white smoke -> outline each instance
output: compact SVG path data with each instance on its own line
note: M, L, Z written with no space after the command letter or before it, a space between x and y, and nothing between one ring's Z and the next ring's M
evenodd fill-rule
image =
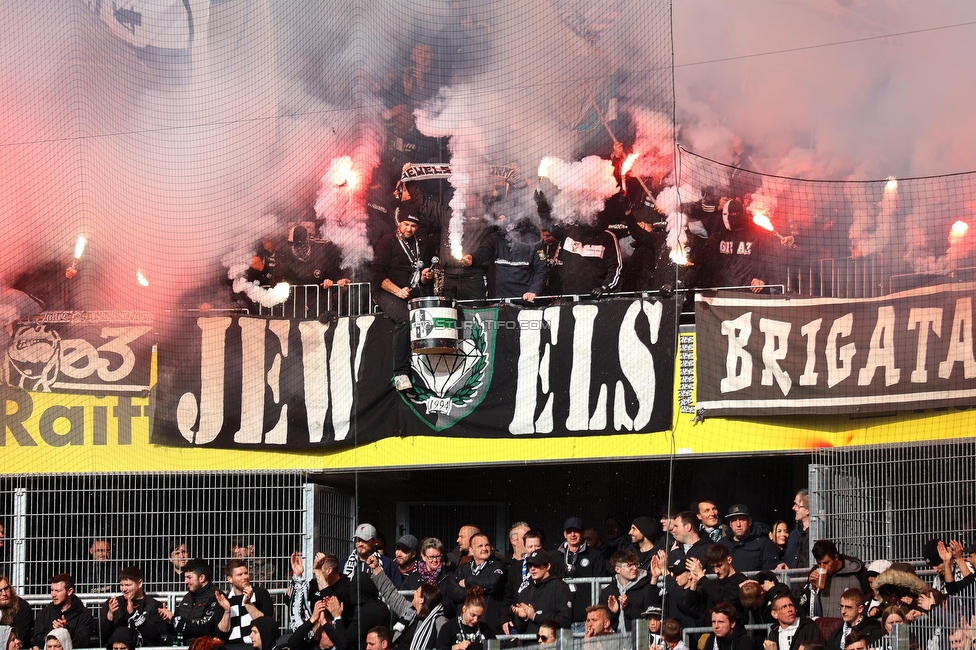
M619 190L613 175L613 167L610 161L593 155L577 162L569 162L556 158L550 158L548 166L548 178L558 190L551 202L553 220L559 223L580 223L593 226L596 222L596 215L604 206L604 201Z

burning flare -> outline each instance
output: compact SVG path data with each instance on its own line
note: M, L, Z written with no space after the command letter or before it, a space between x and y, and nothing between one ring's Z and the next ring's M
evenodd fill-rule
M136 272L136 277L137 281L141 286L145 287L149 287L149 281L140 267Z
M892 192L896 191L898 187L898 183L896 178L890 176L886 179L887 181L885 187L885 192Z
M74 252L74 256L75 260L79 260L82 255L88 241L84 234L79 234L76 242Z
M753 223L765 230L774 234L775 230L770 220L767 215L761 212L758 212L753 215Z
M949 238L950 244L956 244L967 234L969 226L965 221L959 220L953 223L950 229Z
M621 166L621 176L623 177L627 175L630 171L639 155L638 153L632 153L628 155Z
M540 162L537 174L539 178L549 178L550 170L554 160L550 157L544 157Z
M358 182L358 176L353 168L353 162L350 156L344 156L335 160L330 171L330 181L337 187L347 187L351 190L356 189Z

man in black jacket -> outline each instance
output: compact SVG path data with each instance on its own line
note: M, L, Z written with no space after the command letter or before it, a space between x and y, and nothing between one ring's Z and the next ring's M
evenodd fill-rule
M111 638L117 630L124 629L132 633L138 646L153 646L166 645L172 640L168 638L168 627L159 614L162 604L152 597L145 594L143 586L143 572L137 567L131 566L123 569L119 575L119 589L122 595L109 598L102 607L99 619L100 637L102 645L108 645Z
M746 576L737 572L732 563L732 559L726 546L719 544L714 544L707 549L703 564L694 559L691 560L694 572L698 574L698 591L706 597L706 606L710 609L723 602L731 603L737 610L741 610L739 595L739 588L742 582L747 580ZM716 579L704 579L706 565L716 574Z
M497 635L502 634L501 608L505 592L505 570L503 564L493 556L489 537L481 532L471 536L469 541L471 560L462 564L456 569L453 580L448 583L448 600L453 604L464 603L468 589L477 586L483 588L486 605L482 621ZM450 619L451 614L446 612Z
M51 578L50 590L52 601L36 613L31 642L34 648L44 648L46 637L52 629L61 628L67 629L74 646L80 648L92 647L97 643L97 639L91 639L94 628L93 618L80 599L74 596L74 579L68 574L58 574Z
M212 569L203 559L197 558L190 561L184 569L185 583L188 591L181 601L175 614L164 608L159 614L170 624L175 635L177 645L189 645L193 639L203 636L215 636L225 640L230 629L230 607L227 598L216 590L212 580Z
M564 541L556 550L553 555L556 562L550 571L557 577L566 578L601 577L606 575L605 562L602 553L588 547L582 536L583 523L581 518L573 516L567 519L564 524ZM587 613L586 609L592 601L592 585L582 584L573 584L568 587L573 595L573 622L574 631L583 631Z
M650 605L660 605L659 589L656 585L661 572L657 562L651 562L652 571L648 572L640 568L637 555L629 550L621 550L614 553L610 559L616 576L600 593L600 603L606 605L611 613L611 626L617 632L630 632L635 620L639 621Z
M514 624L519 634L529 633L536 634L542 624L550 620L555 622L562 628L570 628L572 621L572 594L567 586L562 580L551 575L551 561L548 553L541 548L529 554L526 560L532 581L527 589L519 593L512 609Z
M377 243L371 265L371 295L373 300L394 324L393 351L393 381L397 391L412 389L410 376L409 299L425 295L424 288L433 278L429 248L415 236L420 220L416 215L408 215L399 222L396 232L386 235Z
M796 609L791 597L787 594L782 594L773 598L771 605L771 614L777 622L771 627L763 644L764 650L797 650L803 641L811 641L825 645L825 641L816 623L807 617L798 617Z
M736 570L742 572L774 569L779 562L778 550L768 535L768 528L764 525L754 525L748 507L742 504L735 504L730 509L726 517L729 525L729 532L719 542L730 549L733 564Z
M10 584L8 578L4 575L0 575L0 618L6 625L10 625L16 633L18 639L21 639L25 647L31 638L34 622L34 613L29 603L18 595L14 588Z
M699 647L703 647L707 650L757 650L754 641L746 632L745 628L739 623L738 615L735 607L730 602L723 602L710 609L712 633L704 636L704 645L699 641Z

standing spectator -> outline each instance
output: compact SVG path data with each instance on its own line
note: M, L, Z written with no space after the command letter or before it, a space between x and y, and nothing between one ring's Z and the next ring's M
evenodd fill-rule
M628 549L615 552L610 561L615 574L614 579L601 591L599 602L607 606L611 614L611 624L613 629L620 633L631 631L634 621L640 619L651 605L659 605L660 601L657 579L661 576L661 567L656 559L652 560L650 572L639 569L637 555Z
M825 641L816 623L807 617L799 617L791 597L787 594L781 594L773 598L771 605L771 614L777 623L772 625L763 644L764 650L797 650L803 641L811 641L825 645Z
M810 585L816 596L813 615L822 616L839 611L841 594L851 587L856 587L864 591L868 588L866 570L861 560L840 554L831 540L819 540L813 545L812 553L818 567L811 571L809 578ZM817 591L816 586L820 570L826 571L826 585Z
M425 582L440 589L442 594L446 594L451 575L445 560L445 553L442 542L438 539L433 537L423 538L420 544L420 558L417 563L417 573L409 576L400 589L413 589Z
M17 638L27 642L31 639L34 622L34 613L29 603L18 595L6 576L0 574L0 625L11 626L16 634Z
M569 628L572 623L572 594L565 583L551 574L551 561L548 553L543 549L537 549L527 556L526 561L529 568L531 583L528 588L517 595L516 602L512 607L514 627L521 633L537 633L542 623L550 620L554 621L562 628Z
M226 600L230 615L230 629L227 635L227 641L231 644L248 643L252 621L265 615L274 618L274 604L269 592L261 586L252 584L247 563L241 559L232 559L224 566L224 573L229 587Z
M456 569L453 580L448 583L448 597L452 604L464 602L470 594L471 587L480 587L480 600L485 602L480 620L491 629L493 634L501 633L501 612L505 589L505 570L501 561L493 556L489 537L481 532L471 536L469 540L471 560L462 564ZM448 612L445 606L445 615L452 616L455 612Z
M586 607L586 612L584 628L584 638L591 638L614 633L611 626L611 614L607 606L598 604Z
M202 559L196 558L187 563L184 570L187 592L182 599L175 613L170 611L164 607L160 613L164 621L169 623L176 638L175 645L186 645L196 638L204 636L214 636L224 639L230 629L230 614L229 607L223 607L228 600L215 589L212 579L212 568Z
M650 571L651 561L655 554L655 546L653 541L655 530L655 526L654 521L649 517L643 516L635 519L629 531L629 536L638 557L639 568L645 571Z
M508 570L505 593L501 615L502 629L505 634L512 634L514 629L512 618L512 608L519 594L526 590L531 583L531 577L527 560L529 554L543 547L541 531L530 529L523 534L523 546L525 554L521 560L510 565Z
M96 593L106 593L114 590L118 573L117 565L112 560L112 544L107 538L94 538L88 549L89 558L82 565L80 584L84 587L83 592Z
M31 640L32 645L37 648L43 648L48 634L53 630L66 630L73 645L79 648L91 647L92 640L97 643L97 638L93 639L94 621L89 611L74 593L75 582L70 574L58 574L51 578L50 586L51 602L43 607L36 613Z
M428 650L436 646L437 638L446 621L444 616L442 603L443 595L440 590L427 582L423 582L415 591L411 601L407 601L397 590L380 565L378 558L374 556L369 558L368 562L372 572L371 577L396 621L392 648L396 650Z
M588 547L582 536L583 523L580 517L569 517L564 524L564 541L553 554L558 563L552 567L552 573L557 576L566 578L599 577L606 575L604 556L596 550ZM573 624L574 632L582 631L587 614L587 609L593 598L591 585L582 585L572 584L569 589L573 594Z
M698 518L701 524L700 536L714 543L718 543L723 537L727 535L728 527L724 525L720 524L718 507L713 501L707 500L700 500L693 509L697 510Z
M253 542L243 537L235 537L231 540L230 547L230 554L232 558L244 560L246 563L250 577L259 582L265 583L269 583L274 579L275 571L274 565L269 561L255 556L255 547Z
M746 576L736 571L728 547L720 544L714 544L708 548L704 556L704 562L700 562L693 557L690 561L692 571L697 574L698 582L698 590L706 599L706 607L710 610L720 603L726 602L734 605L737 610L741 609L739 594L741 584L747 580ZM712 569L718 578L712 580L703 580L706 566Z
M487 234L474 254L463 255L461 265L488 269L487 281L488 297L500 299L512 298L531 303L542 293L548 278L548 265L540 231L527 217L498 231Z
M416 581L411 579L417 572L417 557L419 542L415 536L407 534L400 537L395 546L394 558L397 571L394 574L394 584L399 588L410 588L403 585Z
M730 509L726 517L730 529L727 535L719 542L730 549L733 564L738 572L766 570L772 570L779 562L778 550L768 535L768 529L762 524L754 526L748 507L743 504L735 504Z
M706 600L697 593L698 575L688 569L689 562L684 557L676 557L673 561L669 561L668 569L669 574L666 578L665 584L664 613L667 618L676 620L684 627L693 627L698 626L706 611L704 605Z
M371 296L374 302L394 324L393 349L393 380L396 391L411 389L410 368L409 308L407 302L410 298L425 295L427 290L421 285L428 285L433 278L433 273L430 267L431 255L429 247L415 236L420 220L416 215L408 215L399 222L396 232L385 235L376 245L371 266Z
M789 537L783 557L783 568L807 568L809 564L809 529L810 525L809 492L805 489L801 489L795 495L792 508L795 513L795 526Z
M512 525L509 531L509 541L512 551L511 559L505 564L510 565L514 563L521 563L526 554L523 536L531 529L527 522L520 521Z
M147 596L144 590L143 572L138 568L130 565L120 572L118 582L121 595L109 598L102 607L100 615L100 636L102 645L108 646L117 631L122 630L130 633L138 646L161 646L172 640L168 638L168 627L159 614L162 604L151 596Z
M671 527L671 533L677 544L675 548L668 553L667 567L672 567L678 564L683 566L686 559L694 557L700 561L704 560L705 553L711 544L699 536L697 514L685 510L674 517Z
M185 584L184 569L190 558L185 540L180 539L173 539L168 542L166 547L167 559L156 563L159 568L155 579L151 585L159 591L174 591L183 589Z
M456 546L452 551L448 553L446 560L449 566L455 569L465 562L470 561L470 541L472 536L481 532L477 526L467 524L460 526L456 542Z
M780 520L776 520L771 524L769 536L778 550L777 559L781 561L785 553L786 547L790 533L787 522Z

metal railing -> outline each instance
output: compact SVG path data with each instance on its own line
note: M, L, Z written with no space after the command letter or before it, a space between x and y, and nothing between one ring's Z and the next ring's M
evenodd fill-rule
M292 285L287 299L282 303L271 307L257 306L259 315L289 318L318 318L324 315L333 314L340 316L354 316L371 313L374 309L371 296L369 283L351 283L344 287L334 286L326 289L317 284L305 285Z

